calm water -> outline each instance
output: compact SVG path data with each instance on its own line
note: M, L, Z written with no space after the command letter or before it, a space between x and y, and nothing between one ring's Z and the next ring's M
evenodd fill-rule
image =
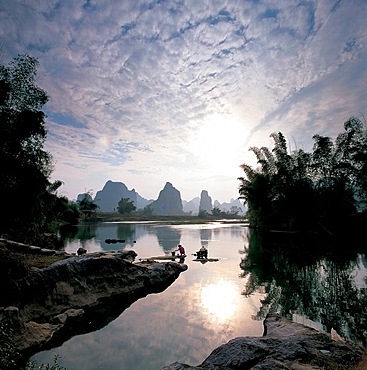
M51 363L55 354L59 355L59 364L70 370L131 370L155 370L176 361L194 365L200 364L216 347L238 336L261 336L263 332L262 321L268 313L277 312L293 320L330 333L332 327L341 336L367 346L367 273L366 248L363 243L353 241L346 231L342 244L336 240L322 241L316 239L293 236L264 235L248 229L245 225L235 225L215 223L203 225L187 225L175 226L151 224L108 223L99 225L79 227L61 236L66 240L65 250L73 254L81 245L91 252L104 250L133 249L138 253L138 259L170 253L179 244L183 244L189 256L184 260L188 267L171 286L161 293L149 295L135 302L117 318L102 329L85 335L75 336L58 348L40 353L33 357L38 363ZM193 261L192 253L196 252L202 244L209 248L209 257L217 257L220 261L203 264ZM123 244L105 244L107 238L126 240Z
M90 252L105 250L134 249L140 258L162 255L174 250L178 243L186 247L188 270L182 273L176 281L162 293L149 295L135 302L116 319L100 330L87 334L73 337L58 348L40 353L31 358L39 363L52 363L55 353L59 356L59 364L70 370L119 370L123 369L142 370L156 370L175 361L183 362L192 365L198 365L207 357L214 348L238 336L261 336L263 332L262 319L255 319L261 307L261 301L265 297L264 286L258 285L247 297L242 294L251 279L245 275L240 267L241 261L249 247L248 230L245 225L225 225L217 223L202 225L181 225L176 226L132 223L108 223L95 226L82 226L74 229L73 233L63 235L66 241L65 252L74 253L81 245ZM195 257L190 255L199 249L201 245L208 246L209 257L217 257L220 261L203 264L192 261ZM125 239L125 244L105 244L107 238Z

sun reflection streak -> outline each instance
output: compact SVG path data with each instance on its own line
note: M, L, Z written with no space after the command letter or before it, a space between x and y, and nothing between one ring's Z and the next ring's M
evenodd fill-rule
M219 282L205 286L201 289L201 301L203 306L207 311L210 315L214 315L216 319L222 322L227 320L231 318L235 314L237 305L236 299L237 300L240 294L236 285L229 281L225 280L220 280Z

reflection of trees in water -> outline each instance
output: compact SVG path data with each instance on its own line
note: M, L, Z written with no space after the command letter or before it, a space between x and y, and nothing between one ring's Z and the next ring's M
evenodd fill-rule
M165 252L167 252L171 251L176 248L179 243L180 245L181 235L181 231L167 226L159 226L155 227L151 227L150 232L155 234L157 238L159 244Z
M81 245L84 245L86 241L90 240L96 236L97 227L96 225L92 225L74 226L67 225L62 227L59 230L60 239L63 240L64 245L65 245L69 242L75 240L80 240Z
M367 291L365 283L362 288L358 287L355 278L356 271L365 269L356 251L349 249L343 254L340 248L335 254L330 247L319 244L313 240L297 240L291 239L275 242L265 238L257 232L251 231L248 253L241 263L242 276L247 279L243 293L248 296L257 291L266 292L266 298L261 301L262 305L254 319L262 320L268 313L277 312L288 317L294 313L305 316L313 321L322 323L329 333L332 327L343 337L367 344L367 313L365 309L367 302Z
M118 224L117 227L116 233L117 239L124 240L127 242L130 242L135 240L135 225L125 224Z

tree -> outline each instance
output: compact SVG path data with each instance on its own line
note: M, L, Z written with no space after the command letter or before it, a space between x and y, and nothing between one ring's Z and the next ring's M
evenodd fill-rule
M52 156L42 148L47 134L45 123L45 113L41 110L48 99L46 92L35 85L38 62L34 57L26 55L16 57L7 67L0 65L0 155L2 166L0 177L0 193L2 197L2 219L0 223L1 231L25 241L21 235L25 235L28 239L49 229L58 215L54 213L54 207L58 200L57 189L62 185L61 181L50 182L49 178L53 169Z
M74 202L70 201L65 197L58 197L57 199L57 203L55 206L55 210L58 215L59 220L61 220L69 224L76 224L81 216L81 214L79 206L77 202Z
M230 214L234 215L238 215L241 211L241 208L237 206L231 206L230 210Z
M211 210L213 211L211 212L213 217L217 217L218 218L222 216L223 214L223 213L219 207L215 207Z
M248 206L248 211L247 215L252 226L260 228L279 228L285 230L296 230L309 229L325 221L331 224L335 224L336 220L356 212L357 208L362 211L367 209L367 132L359 118L352 117L344 125L345 132L338 135L334 143L330 138L317 135L313 136L314 142L313 153L307 153L299 149L288 154L285 138L282 133L275 133L271 135L274 141L274 148L271 153L267 148L250 148L256 155L259 167L255 169L246 164L239 166L245 171L245 176L239 178L240 182L239 190L240 198L244 199Z
M129 214L134 211L136 210L136 206L135 206L133 201L128 198L120 198L122 199L118 202L118 206L117 208L119 213L122 214Z
M151 204L146 205L143 209L143 214L146 215L152 215L154 211L154 210Z
M91 214L96 211L99 207L93 200L91 196L90 192L88 192L84 194L84 196L81 201L78 202L79 208L82 213L83 213L85 218L89 218L93 215Z
M199 209L198 216L199 219L203 219L208 218L209 215L207 211L203 209Z

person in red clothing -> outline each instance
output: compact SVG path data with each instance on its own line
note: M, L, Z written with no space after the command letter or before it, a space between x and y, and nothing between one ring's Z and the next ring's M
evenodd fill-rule
M178 245L178 249L177 249L180 253L180 255L184 255L185 254L185 250L183 246L182 245Z

